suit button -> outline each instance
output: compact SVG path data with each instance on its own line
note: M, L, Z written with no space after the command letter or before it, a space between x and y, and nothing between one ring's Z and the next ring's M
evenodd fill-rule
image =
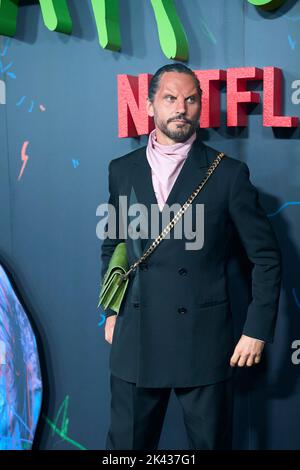
M178 313L184 314L187 313L187 309L184 307L179 307L178 309Z
M140 305L139 302L134 302L133 306L135 307L133 308L139 308Z
M187 270L184 268L180 268L178 271L179 274L182 275L186 275L187 274Z

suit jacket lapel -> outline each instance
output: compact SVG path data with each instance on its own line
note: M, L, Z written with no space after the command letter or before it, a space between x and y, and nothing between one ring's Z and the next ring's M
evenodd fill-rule
M206 171L208 164L206 151L205 147L199 139L196 139L193 144L188 155L176 180L166 201L166 204L163 209L163 213L166 209L166 206L170 206L175 203L184 204L193 191L200 183Z

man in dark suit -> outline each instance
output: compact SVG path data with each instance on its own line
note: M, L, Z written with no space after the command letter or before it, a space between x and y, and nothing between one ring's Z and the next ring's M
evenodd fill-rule
M273 341L281 285L281 259L277 241L271 225L258 199L258 192L249 179L248 165L225 155L190 207L190 220L185 213L181 222L192 221L192 231L179 237L170 234L130 276L129 284L118 316L110 309L106 310L105 338L112 346L110 354L111 386L111 422L106 443L106 449L136 449L153 450L157 448L171 390L173 389L182 407L184 420L191 449L230 449L232 432L232 374L234 366L249 367L259 363L265 343ZM159 205L158 218L160 230L165 226L166 217L174 206L173 216L203 179L218 152L202 143L196 136L201 110L201 88L196 75L183 64L170 64L159 69L150 82L147 110L149 115L154 117L155 128L150 135L148 145L111 161L109 167L110 204L116 209L117 230L116 237L107 237L102 244L102 278L114 249L120 241L125 241L130 265L142 255L155 239L146 229L155 225L150 209ZM238 233L248 257L253 264L252 277L252 300L248 307L247 316L240 339L234 348L232 319L227 286L226 265L234 227ZM120 196L128 202L129 207L138 204L145 209L136 227L129 210L125 213ZM195 249L186 247L191 235L203 231L203 243ZM197 208L204 207L204 219L199 220ZM140 237L132 236L134 226L139 231ZM128 237L123 233L126 228L131 230Z

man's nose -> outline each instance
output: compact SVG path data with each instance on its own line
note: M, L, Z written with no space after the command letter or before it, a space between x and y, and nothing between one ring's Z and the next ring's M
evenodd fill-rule
M184 99L185 98L178 98L176 101L176 112L181 114L185 114L186 110L186 103Z

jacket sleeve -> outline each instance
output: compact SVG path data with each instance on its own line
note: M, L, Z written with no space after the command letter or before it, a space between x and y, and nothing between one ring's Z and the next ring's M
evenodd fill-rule
M119 210L117 185L116 185L114 180L113 161L111 161L108 168L109 176L109 184L108 217L107 222L105 226L105 231L106 233L109 226L112 228L112 237L108 232L106 237L103 241L101 247L101 261L102 265L101 270L101 286L102 284L104 275L108 268L109 262L112 255L117 244L124 240L124 238L121 238L121 232L119 224ZM109 308L104 311L105 317L116 315L116 312ZM113 233L115 229L115 235Z
M252 271L252 300L248 307L247 315L242 334L268 342L273 342L276 322L277 318L281 284L281 255L278 243L272 226L266 214L259 201L258 191L249 180L249 167L243 162L239 163L231 188L229 200L229 212L232 220L237 230L248 257L254 265Z

